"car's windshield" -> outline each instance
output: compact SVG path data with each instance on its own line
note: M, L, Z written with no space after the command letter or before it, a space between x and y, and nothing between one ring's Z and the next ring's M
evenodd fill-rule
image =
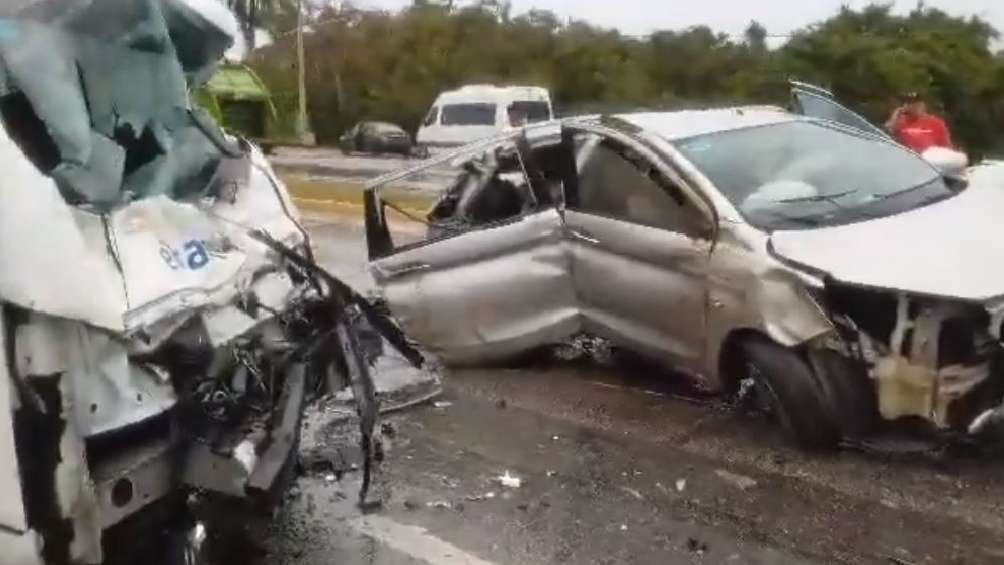
M716 186L752 224L763 229L798 229L840 224L897 213L945 198L954 194L935 169L918 156L894 144L842 130L838 127L811 121L795 121L779 124L701 135L677 142L677 146Z
M462 126L469 125L494 125L496 116L496 105L487 103L468 103L466 104L453 104L443 106L441 124L446 125Z

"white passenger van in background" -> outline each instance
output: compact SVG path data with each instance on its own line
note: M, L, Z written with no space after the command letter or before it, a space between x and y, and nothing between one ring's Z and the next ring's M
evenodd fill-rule
M485 138L495 136L516 127L553 119L553 111L548 90L540 87L518 86L469 85L456 90L444 92L439 95L423 121L416 135L418 145L432 149L462 145Z

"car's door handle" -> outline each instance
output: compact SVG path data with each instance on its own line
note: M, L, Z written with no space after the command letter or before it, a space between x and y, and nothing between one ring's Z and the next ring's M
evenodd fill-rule
M598 244L601 242L592 236L589 232L583 230L577 229L570 229L569 234L572 238L592 244Z
M394 276L398 276L410 273L424 271L431 268L430 264L420 263L408 263L392 268L384 267L384 271L387 275Z

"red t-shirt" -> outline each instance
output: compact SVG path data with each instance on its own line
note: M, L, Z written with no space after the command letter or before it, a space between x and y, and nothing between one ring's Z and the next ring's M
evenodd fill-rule
M933 147L944 147L949 148L953 147L949 131L944 121L936 116L928 114L923 116L914 117L902 116L896 121L892 129L894 135L899 142L919 153Z

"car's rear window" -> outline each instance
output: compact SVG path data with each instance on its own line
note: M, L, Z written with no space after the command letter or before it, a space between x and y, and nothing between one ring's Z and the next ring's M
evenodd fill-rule
M398 126L393 124L381 122L375 122L371 124L374 132L385 134L396 134L403 133L403 130Z
M546 101L515 101L509 105L508 110L511 121L514 115L520 115L525 116L526 123L531 123L547 121L552 118L550 106Z
M496 110L496 105L487 103L469 103L465 104L455 104L442 106L441 125L467 126L472 125L485 125L490 126L495 124Z

